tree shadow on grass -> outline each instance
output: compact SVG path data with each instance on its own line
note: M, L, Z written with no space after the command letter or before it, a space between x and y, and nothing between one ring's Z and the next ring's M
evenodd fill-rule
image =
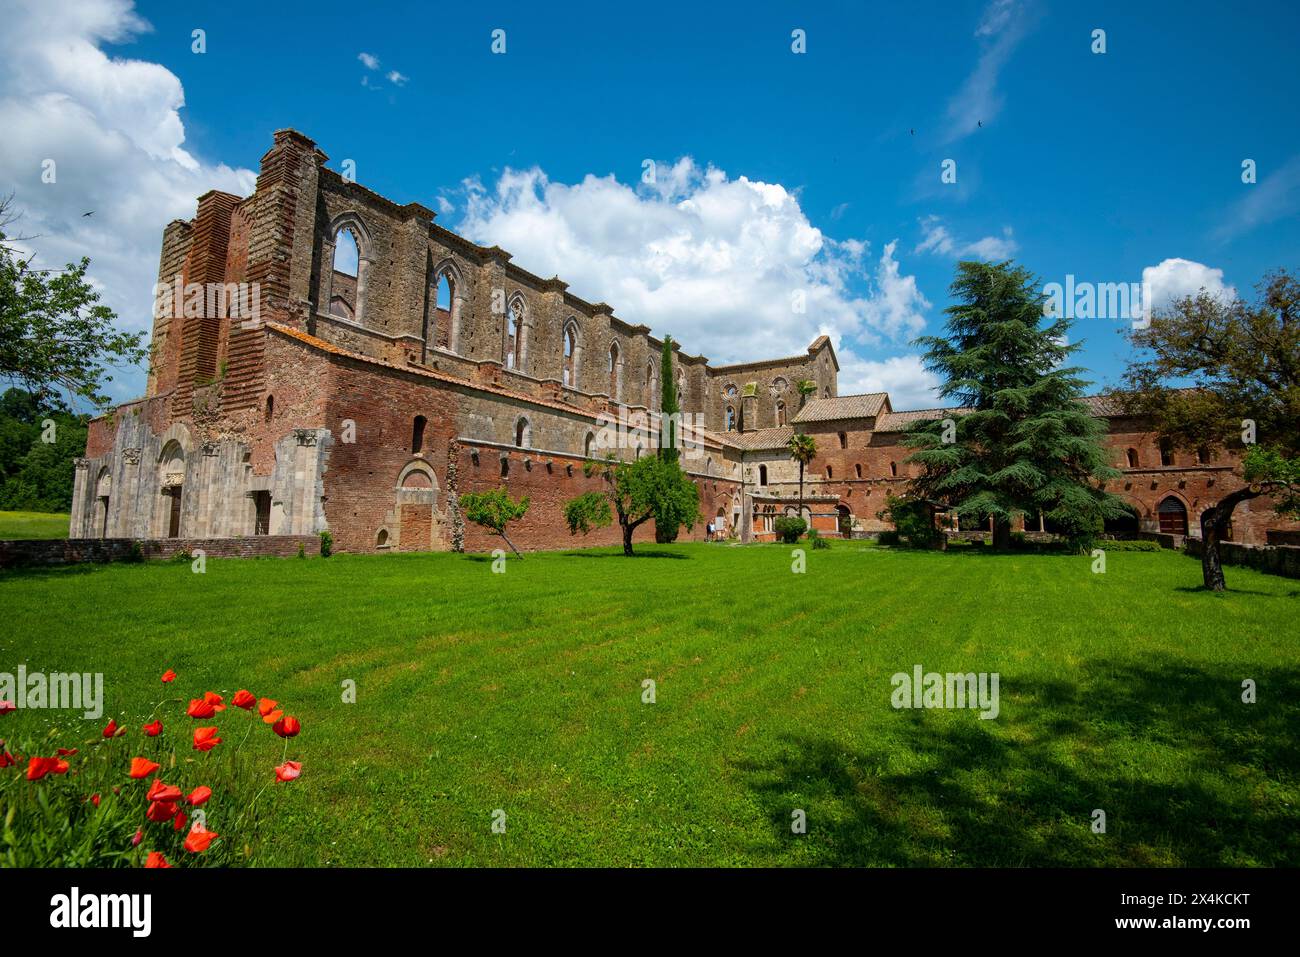
M733 762L768 816L777 842L801 842L799 861L829 866L1294 866L1300 863L1300 747L1299 670L1241 666L1244 673L1210 672L1175 661L1140 667L1093 661L1081 667L1077 681L1037 681L1003 673L1001 717L981 722L975 712L898 711L889 745L863 752L814 732L785 737L771 759ZM1260 704L1243 704L1240 683L1246 676L1258 682ZM798 807L807 811L808 834L791 835L791 812ZM1093 809L1106 811L1106 834L1091 832Z
M655 559L661 558L668 559L691 560L691 556L674 552L634 550L632 556L626 556L620 551L603 552L590 550L572 550L559 553L567 557L592 558L596 559L617 558L622 559L631 558L636 559L640 558Z

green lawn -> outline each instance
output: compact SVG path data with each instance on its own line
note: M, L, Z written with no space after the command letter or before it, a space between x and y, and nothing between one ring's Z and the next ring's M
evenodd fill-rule
M12 511L0 511L0 540L63 539L68 537L70 518L68 513L55 513Z
M356 865L1300 865L1300 685L1296 622L1300 582L1229 567L1226 595L1199 592L1200 566L1180 554L1110 553L1106 574L1092 574L1089 556L911 553L838 542L831 551L808 551L806 574L793 574L788 546L644 546L634 560L606 550L530 555L497 575L485 556L403 555L210 562L201 576L186 563L93 566L0 575L0 669L104 671L109 709L101 722L84 722L91 738L111 714L133 731L159 698L158 674L174 667L178 696L248 689L281 700L304 724L288 753L304 761L302 778L277 788L276 826L253 856L258 863ZM927 670L1000 673L1001 714L981 721L973 711L894 710L889 678L918 664ZM0 717L11 734L40 729L48 711ZM1258 704L1241 703L1241 682L1258 682ZM794 809L807 812L807 834L790 833ZM1091 813L1106 810L1107 834L1091 833ZM340 702L344 680L356 681L357 703ZM656 681L656 704L641 703L645 678ZM493 810L506 811L506 833L492 833ZM247 717L231 709L218 723Z

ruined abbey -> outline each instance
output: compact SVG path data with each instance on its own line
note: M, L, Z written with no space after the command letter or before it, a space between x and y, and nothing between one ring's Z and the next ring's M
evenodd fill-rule
M146 395L94 420L76 472L71 538L212 539L331 533L338 548L349 551L493 549L497 540L459 518L458 494L501 486L533 503L512 538L531 549L615 543L617 527L575 542L563 526L563 502L600 484L582 466L605 451L611 422L626 424L615 454L634 457L657 443L662 340L608 304L582 300L559 278L534 276L497 246L481 247L436 224L434 211L415 203L399 205L326 168L326 155L301 132L281 130L262 159L254 193L245 198L214 191L199 197L194 219L173 222L164 230ZM925 411L894 410L887 394L838 395L835 349L821 336L799 355L726 365L677 350L672 363L690 440L681 463L699 488L703 519L691 536L703 538L705 520L744 540L771 538L775 517L796 511L798 469L784 448L796 427L815 436L819 454L807 471L805 500L814 526L831 535L867 534L887 527L876 514L908 478L902 432ZM1110 441L1125 477L1115 487L1135 508L1130 530L1196 534L1198 513L1238 483L1228 452L1182 453L1095 397L1091 407L1110 422ZM1240 506L1234 524L1237 541L1260 542L1276 521L1266 500ZM795 387L805 379L817 385L806 400ZM637 537L654 540L649 522Z

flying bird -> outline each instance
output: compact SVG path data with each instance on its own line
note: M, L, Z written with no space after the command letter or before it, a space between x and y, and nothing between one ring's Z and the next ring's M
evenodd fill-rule
M93 215L95 211L91 211L83 213L83 218L92 216Z

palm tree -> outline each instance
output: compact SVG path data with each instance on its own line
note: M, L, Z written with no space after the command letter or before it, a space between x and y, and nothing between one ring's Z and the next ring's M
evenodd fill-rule
M789 440L787 447L792 457L799 465L799 517L803 519L804 497L803 493L804 485L804 473L806 465L810 463L816 455L817 451L815 441L812 436L804 433L797 433ZM799 388L802 394L802 382Z

